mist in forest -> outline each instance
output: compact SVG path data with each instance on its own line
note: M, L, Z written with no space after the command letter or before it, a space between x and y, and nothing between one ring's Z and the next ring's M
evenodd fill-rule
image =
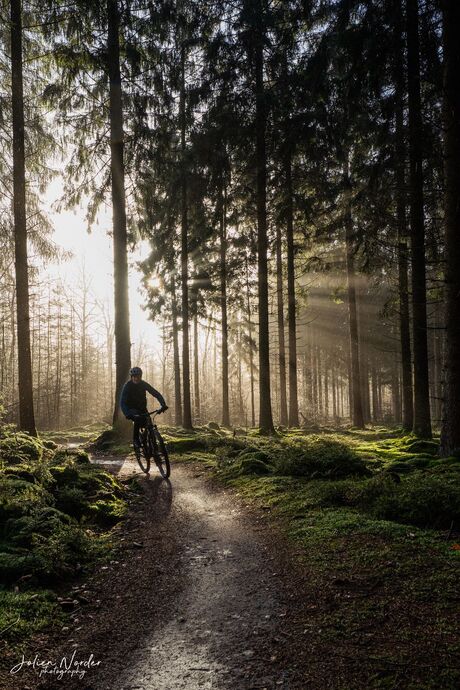
M188 2L84 3L73 8L51 1L43 8L13 0L1 9L9 17L0 34L2 109L0 176L5 193L2 197L0 388L4 420L30 432L98 423L120 424L119 397L132 365L142 366L145 378L163 393L170 407L164 421L188 428L214 422L230 427L258 427L265 434L278 427L396 425L427 439L443 426L443 449L456 447L457 395L456 258L458 250L458 121L449 50L449 16L434 2L421 11L416 0L378 4L357 2L215 3ZM101 253L101 271L67 256L60 215L76 212L75 228L99 229L94 254ZM101 230L111 254L110 270L102 259Z

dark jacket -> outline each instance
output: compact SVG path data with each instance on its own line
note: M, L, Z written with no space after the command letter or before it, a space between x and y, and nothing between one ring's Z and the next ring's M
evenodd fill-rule
M148 392L158 400L161 406L165 406L166 404L162 395L148 383L142 380L138 383L134 383L130 380L125 383L125 384L122 390L120 401L120 406L122 411L126 417L141 413L145 413L147 410L147 400L146 393Z

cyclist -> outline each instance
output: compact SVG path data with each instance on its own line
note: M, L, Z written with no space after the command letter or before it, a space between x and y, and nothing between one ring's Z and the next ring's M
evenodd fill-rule
M148 392L159 401L161 407L160 412L165 412L168 408L162 395L148 383L142 379L142 369L139 367L133 367L130 371L130 380L125 383L122 390L120 401L120 407L126 418L134 422L133 431L133 444L136 450L140 447L139 438L139 430L143 421L143 417L147 412L147 401L146 392Z

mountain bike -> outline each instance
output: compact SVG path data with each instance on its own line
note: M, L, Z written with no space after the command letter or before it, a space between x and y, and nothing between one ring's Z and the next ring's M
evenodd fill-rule
M150 472L151 461L152 457L163 478L168 478L170 475L170 463L168 454L165 443L154 421L155 417L160 413L160 410L154 410L143 415L144 422L141 422L141 427L139 431L139 447L134 446L135 453L137 461L142 471L147 474Z

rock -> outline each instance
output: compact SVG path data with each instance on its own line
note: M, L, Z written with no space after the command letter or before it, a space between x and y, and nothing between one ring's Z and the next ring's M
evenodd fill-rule
M75 601L77 605L79 601L67 599L60 599L58 603L64 611L72 611L75 607Z

